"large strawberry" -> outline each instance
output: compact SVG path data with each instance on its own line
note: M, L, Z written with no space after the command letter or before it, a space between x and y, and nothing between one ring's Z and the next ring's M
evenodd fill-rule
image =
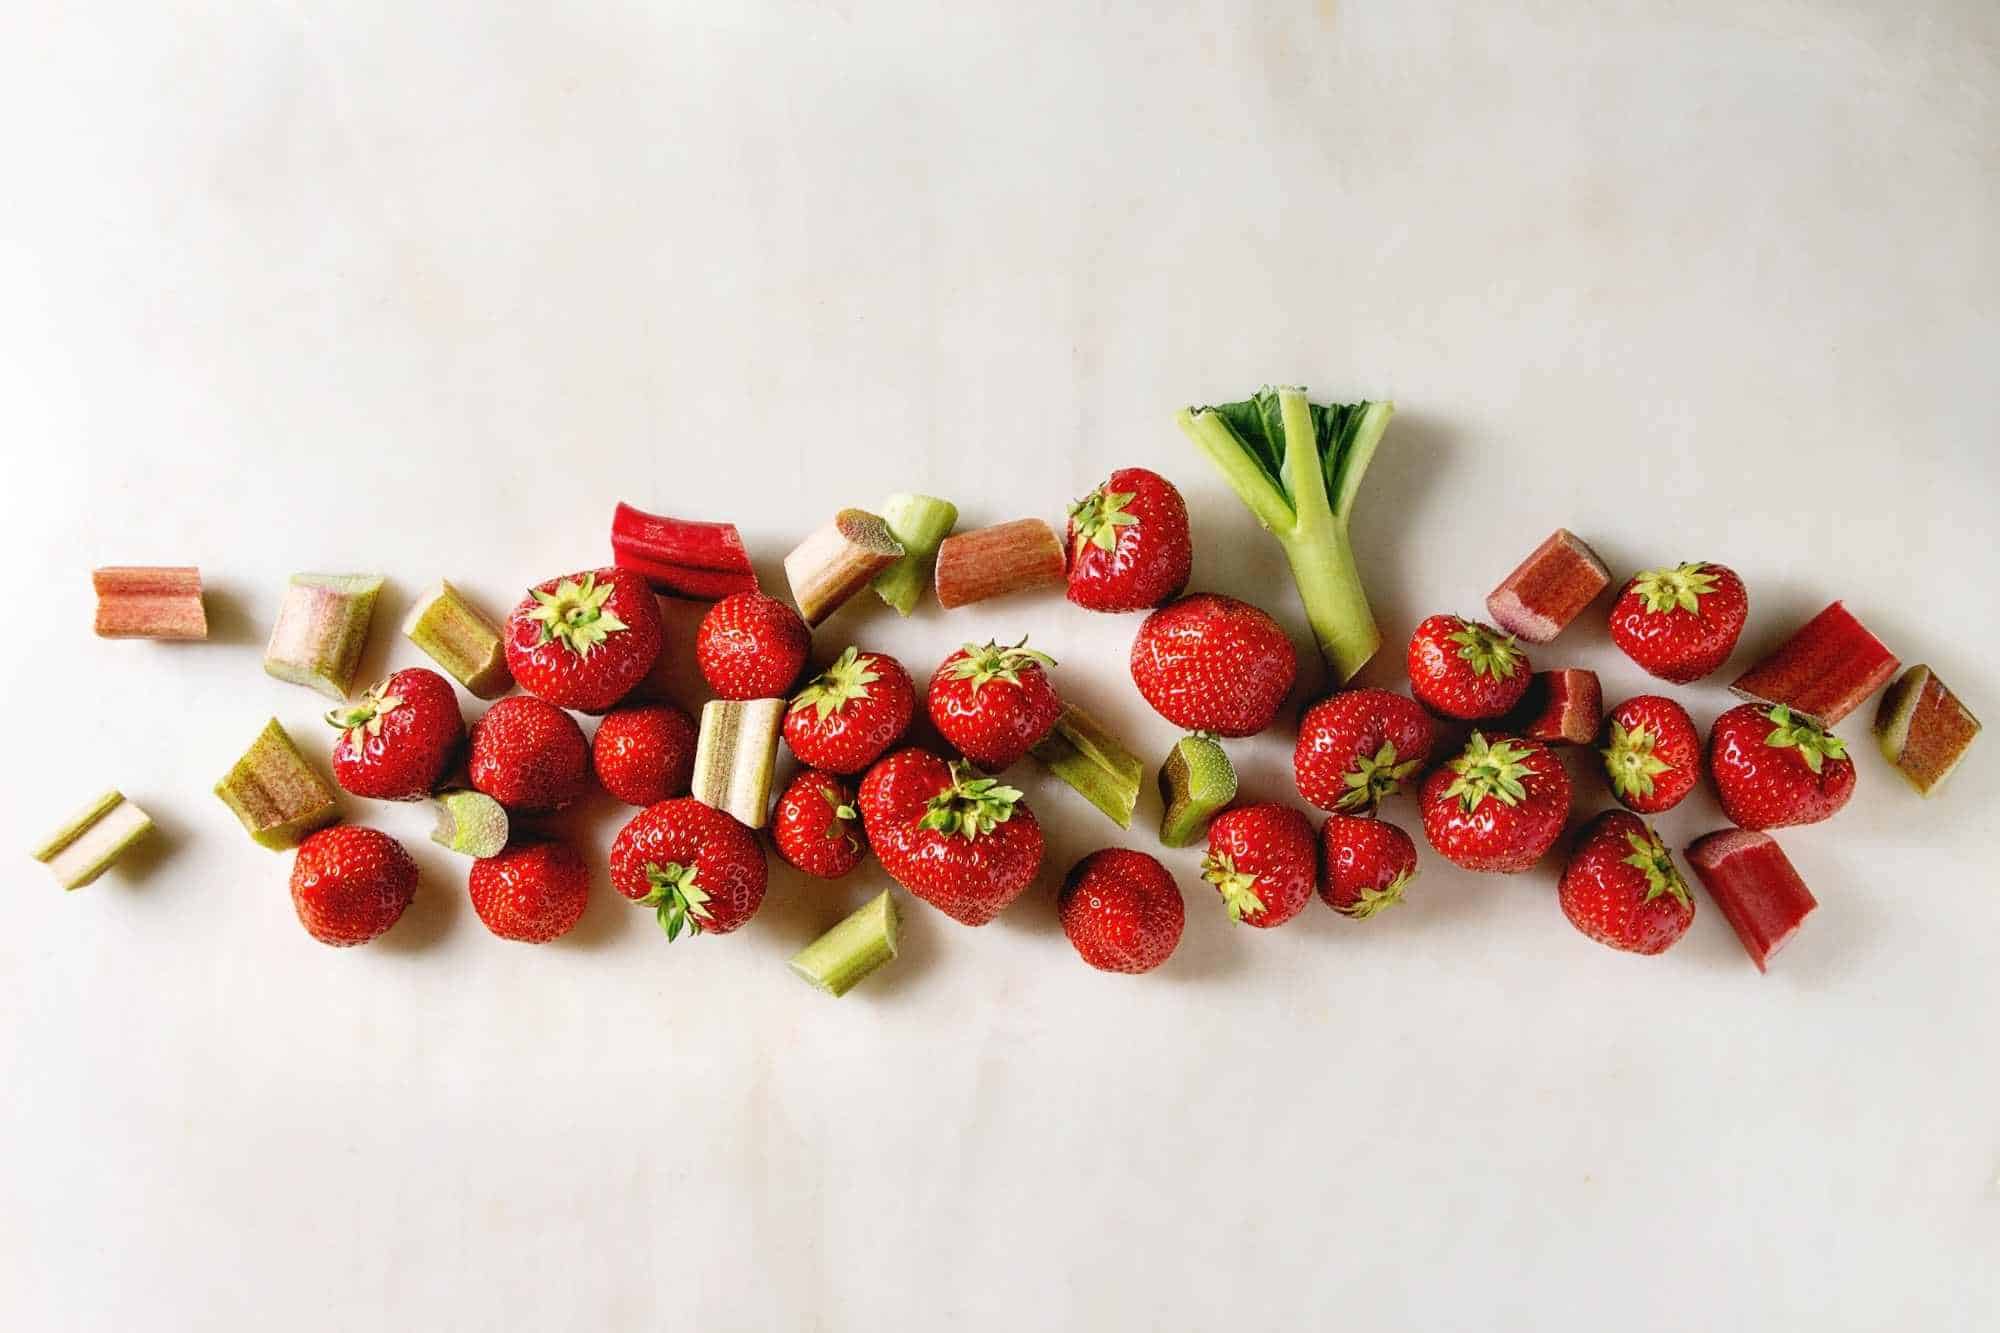
M1179 491L1163 477L1147 469L1134 467L1115 470L1108 480L1070 508L1067 535L1068 560L1067 596L1074 604L1094 611L1125 612L1154 608L1178 596L1188 582L1193 554L1187 509Z
M1053 659L1025 647L1025 639L1011 646L967 644L941 664L929 682L926 701L930 717L940 733L967 758L987 771L999 771L1018 761L1053 729L1063 707L1045 673Z
M579 725L564 710L531 695L513 695L497 701L472 727L469 767L470 783L514 813L558 810L582 795L588 786L590 750Z
M611 883L620 894L654 910L669 941L683 934L725 934L738 928L756 912L765 895L768 874L764 851L752 831L725 812L711 808L688 796L655 803L635 815L617 834L610 852Z
M913 893L965 925L985 925L1025 890L1039 869L1044 843L1037 820L1019 792L913 746L889 755L872 767L862 782L857 802L870 846L889 875Z
M1495 718L1511 711L1528 689L1533 674L1527 658L1510 637L1486 624L1447 614L1428 616L1414 631L1407 653L1407 671L1415 698L1441 715L1468 720Z
M289 881L296 914L308 933L324 944L343 947L368 943L392 927L411 903L420 874L414 861L396 840L375 830L353 825L338 825L312 834L299 846Z
M1459 755L1433 772L1422 786L1420 802L1426 835L1436 851L1455 864L1469 870L1510 873L1532 866L1559 838L1569 809L1572 786L1559 759L1548 747L1528 739L1497 734L1490 739L1476 730Z
M1263 929L1292 920L1312 897L1318 877L1318 841L1303 813L1275 802L1236 807L1216 817L1210 826L1207 853L1202 864L1202 877L1216 887L1232 920Z
M745 591L727 596L710 607L696 631L696 657L700 672L718 698L746 700L784 696L796 682L810 652L811 635L803 619L790 606L761 592Z
M1760 830L1819 822L1831 817L1847 803L1855 787L1856 771L1840 739L1785 707L1744 703L1720 715L1710 731L1708 762L1725 815L1743 829Z
M1106 849L1090 854L1071 869L1058 896L1058 909L1065 933L1083 960L1099 970L1133 974L1148 972L1168 960L1183 933L1185 911L1182 896L1168 869L1151 855L1127 849Z
M860 651L851 646L793 697L782 727L787 744L804 763L839 775L861 773L904 735L915 713L914 682L897 660L885 654Z
M1384 799L1397 793L1428 759L1437 731L1429 714L1411 699L1387 690L1368 688L1342 691L1311 706L1301 720L1294 755L1295 781L1300 794L1310 804L1325 811L1374 812Z
M698 738L695 724L683 710L667 702L621 707L605 715L591 740L592 767L600 784L615 798L629 805L644 806L689 793Z
M340 787L357 796L385 800L413 801L429 796L456 757L467 735L453 687L442 675L424 668L407 668L371 688L354 704L330 711L325 720L341 732L332 751L332 771Z
M1251 736L1269 726L1296 679L1296 655L1282 627L1264 611L1230 597L1198 593L1178 600L1146 617L1134 640L1129 665L1136 687L1156 711L1181 728L1229 737Z
M1664 812L1678 804L1697 785L1701 763L1701 741L1692 721L1681 705L1663 696L1645 695L1629 699L1611 711L1607 719L1606 744L1600 751L1615 798L1630 809L1645 814Z
M833 879L846 875L858 865L866 851L863 831L854 805L854 791L843 779L819 770L805 769L795 776L780 796L772 818L771 833L780 856L792 866L816 878Z
M591 713L606 712L649 674L660 654L664 637L658 604L644 578L630 569L604 568L550 580L535 587L509 616L505 636L506 661L516 681L532 694L558 706Z
M1747 617L1747 592L1740 578L1727 567L1711 563L1687 563L1640 573L1625 584L1610 612L1610 636L1631 660L1656 677L1680 684L1690 683L1721 666L1735 646Z
M1417 869L1416 849L1410 837L1399 827L1378 819L1357 815L1331 813L1322 829L1320 897L1334 910L1354 919L1367 919L1400 902Z
M469 874L468 893L477 916L496 937L515 941L541 944L563 936L577 924L587 903L591 875L584 858L565 842L522 842L508 845L498 856L474 861Z
M1622 811L1605 811L1587 825L1570 856L1559 885L1559 901L1564 914L1577 929L1590 938L1615 949L1645 955L1660 954L1681 938L1693 920L1695 909L1689 890L1664 843L1638 816Z

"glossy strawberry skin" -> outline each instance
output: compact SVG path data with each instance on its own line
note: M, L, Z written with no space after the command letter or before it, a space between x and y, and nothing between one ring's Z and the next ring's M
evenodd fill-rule
M1192 542L1186 505L1179 491L1162 476L1145 468L1116 469L1106 481L1071 509L1066 538L1068 600L1082 608L1103 612L1132 612L1157 607L1177 597L1185 587L1191 571Z
M998 678L982 681L954 674L976 654L963 648L942 662L929 682L926 698L928 714L941 735L967 758L989 772L998 772L1017 762L1053 729L1063 707L1041 664L1028 662L1015 668L1016 681Z
M921 826L928 802L953 787L951 767L943 759L911 746L883 758L864 776L857 800L869 845L888 874L912 893L968 927L985 925L1016 899L1034 879L1043 857L1043 839L1038 823L1024 800L1015 804L1011 818L974 839Z
M1236 599L1210 594L1198 594L1180 599L1148 616L1136 635L1130 657L1131 677L1142 695L1157 712L1180 728L1228 737L1247 737L1268 728L1296 679L1297 657L1282 627L1264 611Z
M1744 704L1724 712L1712 726L1708 747L1708 764L1724 813L1736 825L1753 831L1821 822L1839 811L1851 799L1857 779L1851 759L1827 757L1816 774L1796 747L1766 744L1775 728L1769 705Z
M1324 811L1373 812L1382 799L1416 783L1435 743L1436 726L1429 714L1410 698L1387 690L1364 688L1341 691L1311 706L1301 720L1294 755L1294 776L1299 793L1309 804Z
M739 928L755 914L766 893L768 870L763 850L752 831L729 815L686 796L657 803L637 813L615 837L610 854L612 888L631 900L644 901L653 890L647 867L674 864L693 867L706 900L707 919L700 921L701 933L724 934Z
M1184 929L1185 910L1182 896L1168 869L1153 856L1133 850L1103 849L1083 858L1069 872L1057 901L1064 932L1085 963L1106 972L1137 974L1155 970L1173 954Z
M579 921L587 903L591 875L583 857L567 844L558 842L525 842L511 844L495 857L473 861L467 888L474 910L490 932L503 939L528 943L546 943L567 934Z
M537 586L511 613L505 626L504 647L508 665L516 681L530 693L558 707L596 714L609 710L646 677L659 657L665 639L658 604L644 577L628 569L604 568L551 579ZM534 593L555 594L564 583L580 584L586 577L611 591L602 608L625 626L609 633L585 655L560 638L547 637L542 623L532 617L540 604Z
M1695 598L1697 608L1691 611L1679 605L1660 611L1649 610L1639 588L1647 574L1636 575L1624 584L1610 612L1609 626L1612 640L1636 664L1653 676L1678 684L1690 683L1718 669L1732 653L1747 618L1747 591L1741 579L1729 568L1709 562L1692 566L1714 580L1713 590Z
M359 724L343 727L332 750L331 766L336 782L353 796L408 802L425 798L435 789L467 738L454 687L440 674L424 668L410 668L395 673L365 696L360 711L348 714L356 719L380 700L394 698L396 705ZM349 711L336 709L328 718L333 721Z
M856 652L851 662L855 669L876 678L852 685L853 695L844 698L823 715L809 696L817 680L798 696L784 718L783 733L787 744L803 763L835 774L858 775L888 751L907 731L915 713L915 692L912 678L897 660L883 653Z
M698 737L694 722L683 710L667 702L617 708L603 718L591 740L592 768L600 785L620 802L642 807L689 793Z
M473 787L493 798L511 812L527 813L557 810L571 803L588 788L590 749L577 722L559 708L533 696L515 695L498 700L472 727L469 773Z
M1496 719L1515 708L1531 684L1532 670L1527 658L1499 629L1447 613L1427 617L1414 631L1407 653L1407 667L1413 695L1423 704L1441 715L1466 720ZM1466 636L1491 649L1483 660L1493 664L1485 671L1465 654L1478 650L1459 640Z
M397 840L372 829L352 825L337 825L312 834L299 846L290 877L291 897L300 922L314 938L329 946L348 947L367 943L390 929L412 902L419 875L417 866Z
M1653 844L1657 854L1671 864L1671 857L1639 817L1623 811L1605 811L1588 823L1571 853L1559 884L1559 901L1564 914L1583 935L1614 949L1644 955L1663 953L1683 936L1694 918L1695 906L1676 868L1671 876L1679 891L1649 895L1650 879L1643 869L1628 862L1635 852L1634 839Z
M836 879L849 873L859 864L866 852L865 835L854 807L855 792L845 780L820 770L805 769L796 775L781 794L773 816L771 830L778 852L785 861L805 873L821 879Z
M1438 853L1465 870L1512 874L1532 867L1560 836L1570 806L1571 784L1559 759L1548 747L1527 738L1497 734L1490 738L1492 744L1508 743L1525 750L1522 799L1510 807L1496 795L1485 795L1469 812L1460 797L1445 795L1456 776L1449 765L1441 766L1425 780L1419 799L1427 839Z
M1401 828L1376 818L1340 813L1330 814L1321 831L1321 875L1318 892L1325 903L1343 916L1365 920L1400 901L1417 868L1417 854L1413 841Z
M1211 821L1203 875L1213 883L1216 875L1230 870L1253 881L1247 886L1261 907L1231 913L1244 925L1260 928L1276 927L1294 918L1313 897L1319 874L1319 841L1305 815L1290 807L1272 802L1231 808ZM1218 883L1228 903L1228 888Z
M719 698L737 700L783 697L791 691L804 667L811 648L810 631L798 613L784 603L760 592L748 591L733 594L715 603L701 620L696 637L696 658L701 674Z
M1622 703L1608 713L1604 733L1605 748L1600 754L1614 798L1629 809L1644 814L1661 813L1679 804L1697 785L1702 769L1702 743L1691 719L1679 703L1660 695L1640 695ZM1647 771L1664 763L1665 769Z

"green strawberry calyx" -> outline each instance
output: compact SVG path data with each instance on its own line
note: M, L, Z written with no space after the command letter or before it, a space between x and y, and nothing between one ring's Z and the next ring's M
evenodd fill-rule
M1211 853L1202 861L1202 879L1218 887L1231 920L1241 922L1248 916L1265 912L1265 905L1254 889L1258 876L1237 869L1232 856L1225 853Z
M1689 891L1668 850L1654 829L1646 825L1643 833L1628 833L1625 838L1633 853L1623 859L1623 863L1640 869L1645 875L1648 887L1643 901L1649 902L1664 895L1672 897L1684 906L1691 904Z
M1492 796L1508 807L1517 806L1527 795L1523 780L1532 774L1524 761L1534 753L1529 747L1506 739L1490 744L1481 732L1474 731L1462 753L1447 764L1456 777L1444 792L1445 799L1458 798L1465 813L1471 814L1487 796Z
M1021 684L1021 672L1032 666L1046 668L1055 666L1054 659L1038 651L1025 648L1025 637L1012 646L1003 646L992 640L983 645L967 643L962 646L964 656L950 666L951 679L970 681L974 691L993 681L1003 681L1017 686Z
M1136 526L1141 522L1138 516L1127 511L1127 507L1136 497L1136 492L1111 492L1100 486L1070 508L1069 517L1075 525L1078 555L1082 554L1084 547L1093 545L1106 552L1116 552L1119 527Z
M1385 799L1398 793L1404 780L1413 774L1418 765L1415 759L1398 763L1398 752L1393 743L1385 741L1373 756L1362 756L1341 778L1347 789L1336 799L1335 808L1339 810L1374 809Z
M820 787L820 795L831 809L833 818L822 835L827 840L844 840L856 853L861 850L859 841L851 831L851 826L858 818L858 813L854 807L843 800L837 787L830 784Z
M1811 772L1821 774L1825 759L1845 759L1845 742L1806 718L1793 716L1787 706L1779 705L1768 710L1764 715L1774 728L1765 738L1765 745L1777 748L1795 748Z
M367 738L379 735L385 717L405 703L400 697L387 693L388 685L386 681L371 687L354 705L328 711L324 716L327 723L343 733L343 737L359 755Z
M1678 609L1699 615L1699 599L1713 593L1719 578L1700 563L1683 563L1673 567L1642 572L1634 577L1631 590L1638 597L1647 613L1663 613Z
M870 697L868 686L880 678L871 661L861 662L857 648L849 645L837 659L793 697L788 712L800 712L809 707L815 710L816 719L823 720L852 701Z
M698 883L698 866L673 862L662 864L648 862L644 871L651 890L639 903L655 908L658 921L670 941L677 939L684 930L691 935L699 935L714 916L708 906L710 896Z
M1414 877L1410 871L1399 872L1388 884L1378 888L1363 887L1359 899L1354 903L1342 909L1343 914L1353 919L1366 920L1403 901L1405 888Z
M597 585L594 573L587 573L580 582L563 578L552 593L533 588L531 595L537 604L527 617L540 626L540 643L559 641L585 659L612 634L629 628L605 606L614 589L612 584Z
M1003 785L995 778L974 776L972 770L960 761L950 765L951 784L930 799L918 826L948 835L961 836L969 841L991 834L997 826L1010 820L1023 794L1019 789Z
M1621 797L1643 799L1654 795L1656 775L1671 771L1675 767L1654 753L1658 738L1641 723L1627 729L1614 720L1610 723L1609 744L1601 750L1607 773L1616 793Z
M1515 646L1513 637L1500 635L1482 625L1472 622L1461 622L1459 629L1447 637L1450 641L1459 645L1458 656L1469 664L1475 676L1484 675L1499 679L1511 678L1526 658Z

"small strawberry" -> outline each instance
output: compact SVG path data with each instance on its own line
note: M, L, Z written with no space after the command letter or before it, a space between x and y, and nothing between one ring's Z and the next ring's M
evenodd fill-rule
M967 644L941 664L929 682L926 701L929 715L940 733L967 758L985 770L997 772L1018 761L1052 730L1063 708L1044 670L1055 663L1047 655L1025 648L1025 639L1011 646Z
M1319 886L1320 897L1337 912L1355 919L1367 919L1403 900L1404 891L1417 872L1417 855L1413 841L1401 828L1378 819L1335 812L1329 816L1322 830L1322 873Z
M742 591L718 600L702 618L696 634L696 658L701 674L720 699L743 700L781 697L788 693L803 669L811 646L810 631L799 614L783 602L757 591Z
M668 702L621 707L605 715L591 740L592 766L598 781L614 798L629 805L644 806L689 793L698 737L694 723L684 711Z
M1429 714L1411 699L1384 689L1363 688L1341 691L1313 705L1301 720L1293 757L1296 786L1306 802L1325 811L1374 812L1383 800L1395 794L1427 762L1437 731Z
M610 854L611 884L621 895L653 909L669 940L677 939L684 931L692 935L729 933L745 923L757 910L764 898L768 875L764 852L753 832L727 813L685 797L661 801L637 813L615 837Z
M1202 863L1202 877L1217 887L1231 919L1258 928L1275 927L1295 917L1312 896L1318 876L1318 842L1305 815L1290 807L1272 802L1233 808L1216 817L1210 825L1207 853Z
M357 703L327 712L326 721L341 732L332 750L332 771L339 785L354 796L384 800L415 801L430 795L455 759L467 735L453 687L442 675L424 668L407 668L368 690Z
M1747 592L1740 578L1727 567L1711 563L1685 563L1638 574L1625 584L1610 612L1610 636L1632 661L1652 675L1681 685L1691 682L1719 668L1732 652L1747 618Z
M1275 619L1252 605L1221 595L1198 594L1180 599L1146 617L1135 637L1129 665L1136 687L1156 711L1180 728L1228 737L1252 736L1270 725L1296 678L1297 662L1290 640Z
M1613 709L1607 719L1607 745L1600 750L1615 798L1629 809L1645 814L1661 813L1679 804L1697 784L1701 766L1701 740L1687 712L1676 702L1663 696L1645 695L1630 699Z
M885 654L859 651L850 645L837 660L793 697L783 724L784 737L795 754L807 765L846 776L862 772L904 735L915 712L914 682L897 660Z
M890 754L870 768L861 785L857 803L871 848L889 875L915 895L969 927L988 923L1027 888L1040 866L1044 843L1038 822L1019 791L914 747Z
M1137 467L1115 470L1108 480L1070 508L1067 535L1068 562L1067 597L1075 605L1099 612L1128 612L1157 607L1179 595L1188 581L1193 554L1187 509L1179 491L1160 474Z
M770 829L780 856L795 868L820 879L836 879L854 870L866 852L863 832L854 804L854 791L842 778L808 768L795 776L780 796Z
M1725 815L1740 827L1756 831L1827 820L1847 803L1855 787L1856 771L1840 739L1783 706L1756 704L1742 704L1723 713L1712 726L1708 744L1708 763Z
M298 918L309 934L326 945L345 947L368 943L391 928L411 903L420 874L416 864L398 841L373 829L352 825L337 825L311 834L298 848L290 879L291 896Z
M1420 800L1426 836L1436 851L1455 864L1469 870L1511 873L1528 869L1556 842L1570 809L1571 785L1561 762L1548 747L1528 739L1497 734L1490 739L1475 730L1460 755L1432 772L1421 789Z
M1622 811L1605 811L1588 823L1570 856L1559 884L1559 902L1566 917L1584 935L1614 949L1645 955L1660 954L1681 938L1693 920L1695 909L1689 890L1663 841L1639 817Z
M516 695L499 700L472 726L469 770L471 785L514 813L558 810L583 794L588 784L590 749L577 722L561 709L534 696Z
M1486 624L1447 614L1431 615L1417 626L1408 648L1407 669L1415 698L1440 715L1469 720L1496 718L1513 709L1528 689L1533 674L1527 658L1510 637Z
M495 857L474 861L469 876L469 895L476 914L493 934L503 939L542 944L563 936L576 925L586 907L591 876L584 858L567 844L558 842L526 842L511 844Z
M1183 932L1185 911L1182 896L1168 869L1152 856L1133 850L1103 849L1084 858L1071 869L1057 899L1064 932L1085 962L1102 971L1136 974L1150 971L1165 962L1175 949Z
M605 568L551 580L534 587L508 618L505 633L505 658L516 681L532 694L557 706L590 713L605 713L649 674L661 652L663 631L658 604L644 577L628 569Z

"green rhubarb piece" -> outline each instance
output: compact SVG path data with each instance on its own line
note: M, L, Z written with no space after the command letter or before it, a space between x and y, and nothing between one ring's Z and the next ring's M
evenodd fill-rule
M501 627L446 580L441 580L412 606L402 625L403 634L476 697L489 700L502 696L514 683L506 662Z
M778 745L788 700L775 698L750 700L712 700L703 707L698 736L691 794L700 802L728 813L749 828L762 828L767 820Z
M872 585L879 597L901 615L908 616L927 590L937 549L957 522L958 510L951 502L933 497L909 493L890 495L878 512L892 534L905 550L902 557L874 578Z
M1185 847L1200 839L1211 819L1235 798L1239 786L1236 772L1217 738L1197 731L1184 737L1174 745L1161 769L1158 779L1164 808L1160 836L1163 846Z
M1130 827L1144 773L1144 763L1083 709L1068 704L1048 736L1031 748L1030 753L1057 777L1093 803L1123 829Z
M333 795L274 717L226 776L214 786L214 793L236 814L257 844L277 851L296 847L307 835L338 820Z
M891 892L887 889L789 959L790 969L813 986L835 997L843 996L850 988L897 955L901 917Z
M300 574L292 576L275 622L264 661L265 670L275 678L310 687L343 702L353 683L368 636L374 605L385 580L381 576Z
M146 813L115 790L103 793L30 853L34 859L47 865L64 890L75 890L96 881L130 847L150 833L155 827Z
M437 811L437 823L431 835L433 841L453 851L477 859L492 858L505 848L509 834L509 821L505 809L489 795L473 790L453 790L440 793L433 801Z

